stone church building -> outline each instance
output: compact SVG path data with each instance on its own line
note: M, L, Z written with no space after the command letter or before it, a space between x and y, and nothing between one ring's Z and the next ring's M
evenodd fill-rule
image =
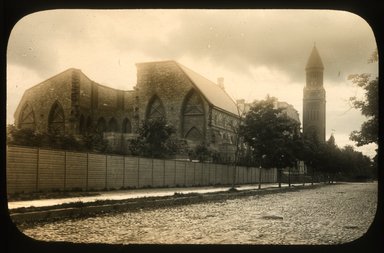
M137 63L137 83L133 90L118 90L97 83L90 79L78 69L69 69L40 83L25 91L15 113L15 125L20 128L30 128L42 132L52 132L79 135L89 132L96 131L102 134L114 148L124 152L128 150L128 140L135 137L142 120L163 117L178 130L176 134L178 138L186 141L190 147L203 143L215 149L221 153L233 153L235 136L233 128L239 118L236 104L225 91L222 77L218 79L218 84L212 82L186 67L174 61Z

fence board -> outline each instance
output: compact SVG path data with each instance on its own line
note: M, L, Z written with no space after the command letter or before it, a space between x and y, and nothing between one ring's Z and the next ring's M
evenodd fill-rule
M77 189L100 190L106 188L118 189L122 187L141 187L184 186L222 184L232 184L233 166L229 165L206 163L195 163L182 161L154 159L100 154L89 154L85 153L10 146L7 149L7 191L11 193L24 191L28 192L40 190L64 189L68 190ZM236 170L236 183L259 183L259 168L238 166ZM264 183L277 181L276 169L261 169L262 175L260 180Z
M65 151L60 151L40 149L39 155L38 172L38 190L48 190L55 189L62 190L64 189L65 157Z
M188 162L185 163L186 169L186 186L191 186L195 185L195 168L194 163Z
M88 159L88 189L104 189L106 186L106 157L105 155L97 154L89 154Z
M185 174L185 162L177 161L176 161L176 167L175 182L176 186L184 186L185 184L186 175Z
M175 163L177 162L169 160L165 160L164 162L165 170L165 179L164 186L166 186L171 187L176 185L175 180Z
M139 158L135 157L125 157L125 177L124 181L125 183L124 187L128 187L132 188L135 187L139 187L138 182L139 184L138 177L138 162Z
M36 179L37 167L38 155L37 157L38 150L36 149L13 147L7 147L7 158L6 162L7 166L6 170L7 182L7 193L22 192L28 192L36 190Z
M123 182L124 178L123 177L124 161L124 157L122 156L107 156L107 179L106 188L111 189L119 189L123 186Z
M147 158L140 158L139 161L139 187L147 187L152 185L152 160Z
M202 180L202 174L203 164L201 163L193 163L195 172L195 181L194 183L196 186L203 185Z
M163 160L155 159L153 161L153 185L151 186L158 187L162 187L164 184L164 162Z
M66 181L65 183L66 189L80 189L85 190L87 182L86 183L87 169L87 154L83 153L67 152L66 155Z

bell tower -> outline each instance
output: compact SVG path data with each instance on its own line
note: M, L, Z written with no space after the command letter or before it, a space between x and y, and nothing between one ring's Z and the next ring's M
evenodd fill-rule
M321 59L315 44L309 57L305 68L306 74L306 85L303 90L303 134L307 136L311 136L316 135L318 140L324 142L325 140L326 112L326 99L325 101L326 94L325 90L323 86L323 75L324 67Z

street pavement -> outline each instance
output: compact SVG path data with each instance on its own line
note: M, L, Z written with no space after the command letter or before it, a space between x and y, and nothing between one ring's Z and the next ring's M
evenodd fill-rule
M148 197L156 197L171 196L177 193L185 194L196 193L204 194L202 193L224 192L229 190L230 186L222 186L218 187L212 186L206 186L202 187L188 187L184 188L180 187L176 188L161 188L139 189L94 192L96 196L84 196L61 198L43 199L20 201L9 201L8 206L9 210L24 207L44 207L64 204L78 202L82 202L84 203L107 200L119 200L134 199ZM239 191L258 189L258 184L251 184L249 185L241 185L235 187ZM278 187L278 183L273 183L269 184L262 184L260 189L273 189ZM288 187L288 184L282 184L282 187Z
M102 213L96 216L72 218L33 224L18 224L19 230L28 236L38 240L49 241L60 241L80 243L136 244L276 244L284 245L291 244L321 245L328 244L341 244L355 240L366 233L374 220L377 207L378 186L376 181L365 183L344 183L334 184L297 191L275 191L276 185L271 185L271 194L257 194L240 198L226 199L219 201L197 203L192 205L165 206L161 208L143 209L133 211ZM164 189L165 192L172 193L181 189ZM377 243L380 235L371 233ZM255 187L256 186L241 186L238 190ZM226 187L219 187L214 190L226 190ZM380 224L376 224L376 231L379 231ZM214 188L205 187L205 192ZM151 189L149 191L160 192L156 189ZM192 189L193 193L201 188Z

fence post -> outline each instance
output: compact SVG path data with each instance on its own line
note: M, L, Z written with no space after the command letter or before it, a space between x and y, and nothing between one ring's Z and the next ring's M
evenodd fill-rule
M174 162L174 186L176 186L176 159Z
M210 163L208 167L209 168L208 171L208 185L210 185L210 176L211 172L210 174L211 168Z
M87 151L86 155L87 153L86 160L86 191L88 191L89 177L89 154Z
M217 164L215 164L215 168L214 173L215 177L214 175L214 186L216 184L217 180Z
M204 177L204 165L203 167L204 163L200 163L201 165L201 174L200 179L201 185L204 185L204 179L203 181Z
M153 188L154 184L154 160L152 157L151 162L152 160L151 167L151 185Z
M38 148L37 151L37 160L36 175L36 190L37 192L39 188L39 184L38 182L39 178L39 174L40 158L40 148Z
M165 167L165 160L163 160L163 187L165 187L165 170L166 172Z
M288 184L290 188L291 186L291 169L289 165L288 170Z
M196 163L192 163L194 164L194 176L193 185L196 185Z
M137 171L138 169L137 174L137 186L139 189L140 185L139 182L140 184L140 157L137 157L138 161L137 159Z
M63 183L64 187L63 187L65 191L66 187L66 182L67 174L66 176L67 172L67 153L68 152L64 151L64 181Z
M106 169L105 174L105 188L107 191L107 183L108 179L107 181L108 173L108 155L106 155L105 158L105 164L106 162L105 169Z
M187 180L186 182L187 178L186 180L187 176L187 164L188 163L184 162L185 167L184 165L185 169L184 167L184 186L187 186Z
M125 173L126 168L125 163L125 158L127 157L123 156L123 188L125 188L125 174L126 172Z

